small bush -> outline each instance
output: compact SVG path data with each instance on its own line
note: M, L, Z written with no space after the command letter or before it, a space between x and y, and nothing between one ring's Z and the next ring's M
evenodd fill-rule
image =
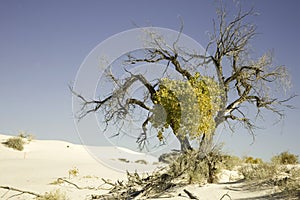
M56 179L56 180L50 183L50 185L59 185L63 183L64 183L64 181L60 179Z
M254 158L250 156L251 157L246 157L244 158L244 162L248 164L262 164L263 163L262 159L258 158Z
M200 160L198 157L198 152L194 151L191 150L181 154L178 154L178 157L169 165L170 169L171 174L172 172L174 177L178 176L178 174L183 174L183 179L187 180L189 184L190 183L205 183L208 178L208 169L209 171L207 164L204 160Z
M24 142L23 138L19 137L13 137L8 139L4 142L3 143L3 144L10 148L16 149L17 150L22 151L24 148L25 140Z
M181 154L169 165L171 173L175 173L182 174L181 176L190 183L200 183L198 184L207 183L214 183L218 182L218 178L217 174L221 171L222 167L222 157L220 149L216 148L211 150L211 152L205 154L195 150L191 150Z
M244 179L249 180L256 180L271 179L276 175L277 175L279 168L277 165L273 164L266 163L262 163L260 164L255 164L245 165L240 168L239 167L239 171L244 177Z
M222 155L222 165L221 167L228 170L233 170L236 166L240 165L241 161L241 159L239 157L230 155Z
M118 158L118 160L122 162L129 163L130 161L124 158Z
M70 178L73 176L74 177L78 176L79 172L78 168L74 167L75 168L71 169L68 171L69 177Z
M47 192L41 197L37 197L36 200L68 200L68 198L67 198L65 193L64 193L59 190L56 190L51 192Z
M288 152L289 151L284 151L286 152L283 152L278 155L272 157L271 160L274 163L286 165L291 164L298 164L299 162L299 156L296 155Z
M280 187L283 191L285 193L292 197L296 196L299 197L300 197L300 168L292 168L289 172L289 177L285 183L286 184L281 185Z
M31 134L29 134L25 131L19 131L19 134L17 136L21 138L25 139L29 142L31 142L34 138L35 137Z

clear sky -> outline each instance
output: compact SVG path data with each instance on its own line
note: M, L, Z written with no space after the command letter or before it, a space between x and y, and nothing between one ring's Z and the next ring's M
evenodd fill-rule
M71 95L68 86L74 80L80 65L91 50L102 41L115 34L136 27L134 24L145 27L150 25L178 30L180 26L179 15L184 21L184 33L193 38L204 46L208 40L207 32L212 30L212 19L216 17L215 10L217 4L212 1L166 1L116 1L112 0L92 1L65 0L61 1L15 0L1 0L0 5L0 133L14 135L20 130L24 130L34 134L39 139L58 139L80 143L73 121ZM254 20L259 32L252 44L258 55L270 49L275 51L275 63L286 65L291 73L293 85L292 92L300 94L300 81L298 77L300 70L298 61L300 43L299 39L300 27L300 2L296 0L282 1L264 0L251 0L247 1L241 1L244 8L255 7L260 14ZM282 151L288 150L296 154L300 154L299 116L300 112L299 96L290 102L299 109L286 112L287 116L283 123L276 125L266 124L265 129L257 130L255 143L251 145L252 141L251 136L242 130L237 130L235 134L223 133L220 140L227 142L225 148L228 152L240 155L250 155L267 159L271 156ZM224 1L230 9L231 1Z

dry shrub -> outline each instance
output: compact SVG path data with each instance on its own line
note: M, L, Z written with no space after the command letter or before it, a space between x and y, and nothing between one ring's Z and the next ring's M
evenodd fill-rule
M275 164L263 163L259 164L249 164L243 165L240 169L239 167L239 171L244 177L244 179L249 180L258 180L271 179L275 177L273 176L276 176L279 170L279 166Z
M4 142L3 143L3 144L10 148L12 148L16 150L22 151L24 148L25 140L24 142L23 138L19 137L11 137L13 138L9 138Z
M200 160L198 157L199 155L197 151L189 151L185 153L180 155L176 160L171 163L169 167L170 167L169 172L174 173L182 174L183 178L187 180L189 184L190 183L201 183L206 182L206 181L208 177L208 167L207 163L203 160Z
M277 164L279 163L274 163L251 164L246 164L239 169L239 171L249 183L256 182L256 187L259 188L265 187L274 188L274 186L279 189L277 193L273 194L274 197L278 196L284 199L300 199L300 167L296 166L290 167Z
M271 160L274 163L285 165L292 164L298 164L299 162L299 156L288 152L289 151L284 151L286 152L283 152L278 155L272 157Z
M96 195L92 197L95 199L141 199L146 197L149 198L155 198L159 197L171 188L180 185L184 185L192 183L197 183L201 184L212 181L217 180L217 175L219 163L221 162L221 157L218 151L213 151L207 154L202 154L195 150L191 150L184 153L178 154L178 157L167 167L158 170L149 175L143 176L140 175L136 172L127 174L127 181L118 181L115 183L113 183L108 180L102 180L107 184L112 186L108 195Z
M75 167L73 168L68 171L69 177L69 178L78 176L79 172L78 168Z
M280 188L283 192L285 194L292 199L300 199L300 170L299 165L298 167L294 167L286 172L288 172L288 173L287 177L281 183L279 186Z
M68 200L68 199L65 193L64 193L59 190L54 190L56 191L47 192L42 196L41 197L37 197L36 200Z
M240 165L241 161L241 159L239 157L230 155L222 155L222 161L221 165L222 165L221 167L228 170L233 170L235 167Z
M215 183L219 180L217 174L224 168L222 163L223 157L220 147L216 146L208 153L201 152L197 150L191 150L184 153L179 156L174 162L170 164L170 171L182 172L182 177L188 181L188 183Z
M261 158L254 158L250 156L251 157L245 157L244 159L244 163L251 164L262 164L263 162Z
M27 133L23 131L19 131L19 134L17 136L10 138L8 138L5 142L1 143L8 147L17 150L22 151L24 148L24 144L31 142L34 138L35 137L31 134L27 134Z
M16 136L24 139L25 139L29 142L30 142L35 138L34 135L30 134L25 131L19 131L18 135Z

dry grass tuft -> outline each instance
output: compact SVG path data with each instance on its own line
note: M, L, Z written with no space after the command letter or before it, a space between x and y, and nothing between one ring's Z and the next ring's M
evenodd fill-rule
M59 190L54 190L56 191L47 192L42 196L41 197L37 197L36 200L68 200L68 199L65 193L64 193Z

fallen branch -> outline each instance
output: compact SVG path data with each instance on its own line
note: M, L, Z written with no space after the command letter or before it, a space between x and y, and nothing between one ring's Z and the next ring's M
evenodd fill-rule
M62 181L74 186L78 189L81 190L85 189L92 190L97 190L97 188L93 187L81 187L76 184L71 182L67 180L62 178L58 178L57 181Z
M57 181L62 181L74 186L78 189L81 190L85 188L80 187L74 183L71 182L67 180L62 178L58 178Z
M229 194L227 193L223 195L220 199L221 200L225 197L227 197L231 200L231 198Z
M185 188L183 191L188 195L190 199L194 199L199 200L198 197L197 197L187 190Z
M0 186L0 188L10 191L10 190L13 191L19 192L22 193L18 195L27 194L28 194L38 197L42 197L42 195L40 194L29 191L23 190L17 188L6 186Z
M102 177L102 181L106 184L113 186L115 186L115 184L108 181L103 178Z

